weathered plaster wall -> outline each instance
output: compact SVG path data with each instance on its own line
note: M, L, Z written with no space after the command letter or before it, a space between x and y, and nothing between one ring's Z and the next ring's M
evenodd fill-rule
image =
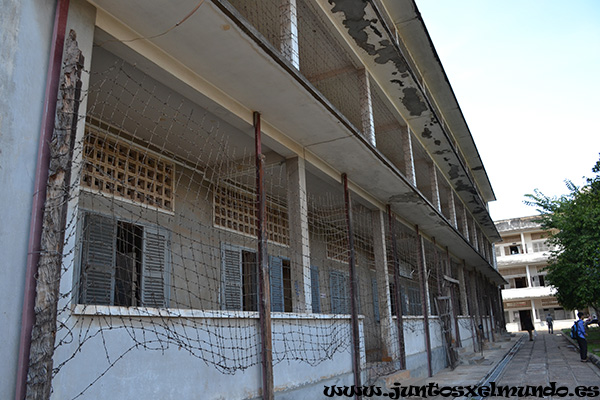
M2 342L0 349L0 392L5 399L14 398L24 287L24 281L36 161L47 69L54 16L54 1L24 0L3 0L0 15L0 92L0 176L0 251L2 257L0 263L0 305L0 335Z

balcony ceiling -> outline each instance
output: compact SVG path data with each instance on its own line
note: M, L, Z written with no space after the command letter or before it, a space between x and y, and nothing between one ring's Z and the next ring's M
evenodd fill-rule
M96 44L141 68L149 75L185 96L249 135L252 134L252 111L259 111L262 116L265 145L285 157L303 154L309 159L323 160L333 171L346 172L350 180L383 204L391 204L394 212L414 224L429 236L437 238L437 243L452 249L454 255L475 267L497 284L505 281L488 263L403 176L400 171L359 135L345 119L338 114L330 103L296 70L278 55L275 49L259 39L260 35L251 27L239 22L234 9L218 0L208 1L184 0L176 2L148 2L144 0L97 0L92 2L98 9L96 25L115 39ZM491 220L481 205L474 204L485 216L489 225ZM493 240L497 230L493 229L486 232ZM183 23L174 28L175 24L184 19ZM430 117L418 117L425 121Z

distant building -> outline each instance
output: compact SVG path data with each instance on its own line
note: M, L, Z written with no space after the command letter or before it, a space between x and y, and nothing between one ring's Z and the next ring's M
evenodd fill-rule
M544 231L536 220L537 216L500 220L495 222L497 228L503 240L495 244L495 251L498 269L508 283L504 287L502 294L506 325L508 331L521 331L521 322L527 315L531 316L536 329L547 329L546 317L549 313L554 321L554 327L570 326L575 316L573 311L564 310L560 305L554 295L555 289L551 288L547 281L545 268L548 264L549 252L550 248L547 242L548 233Z

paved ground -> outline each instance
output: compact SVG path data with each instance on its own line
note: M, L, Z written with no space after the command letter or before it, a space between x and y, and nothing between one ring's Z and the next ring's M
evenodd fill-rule
M489 343L489 349L484 350L482 358L480 354L466 354L462 355L470 362L460 365L454 370L445 369L431 378L404 381L402 385L427 385L433 383L441 386L457 386L476 385L482 383L489 385L494 381L496 385L509 386L549 386L552 382L556 382L556 388L565 387L569 390L562 396L523 397L513 396L509 398L532 399L567 399L590 398L600 399L600 392L597 397L592 393L578 397L575 393L575 387L584 385L600 387L600 369L590 362L580 363L578 349L563 336L559 333L552 335L545 332L539 332L534 341L529 341L526 334L518 334L512 337L506 336L494 343ZM449 397L436 396L427 398L440 399ZM490 399L508 397L486 397ZM421 397L410 397L417 400Z
M538 333L534 341L524 341L521 347L507 366L497 383L498 384L515 386L536 385L546 386L552 382L556 382L557 387L566 386L573 395L562 397L558 396L544 397L549 399L566 398L579 398L575 393L575 388L580 385L600 387L600 369L590 362L582 363L579 358L578 349L561 334ZM593 394L582 398L594 398ZM526 397L523 399L532 399L540 397ZM600 398L600 394L595 398Z

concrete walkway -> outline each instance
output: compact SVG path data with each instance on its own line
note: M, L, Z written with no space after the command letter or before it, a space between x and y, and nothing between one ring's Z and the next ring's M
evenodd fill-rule
M525 341L514 357L508 364L497 384L514 386L537 385L546 386L555 381L557 387L566 386L572 394L577 386L600 386L600 369L590 362L584 363L580 361L578 349L560 333L551 334L539 332L534 341ZM555 396L544 397L549 399L566 398L578 398L576 395L563 397ZM521 399L532 399L540 397L525 397Z
M461 355L467 361L453 370L447 369L430 378L405 380L401 385L426 385L435 384L439 387L449 386L490 385L492 381L499 386L549 386L551 382L556 382L556 387L567 387L570 394L564 396L520 397L516 395L508 398L530 399L557 399L600 398L600 396L591 396L577 397L574 393L576 386L597 386L600 390L600 368L590 363L580 363L578 349L565 337L559 333L551 335L545 332L539 332L534 341L529 341L527 334L517 334L513 336L501 336L497 342L488 344L482 358L480 353ZM453 398L447 396L426 397L429 399ZM459 397L460 399L479 399L483 397ZM499 396L495 397L490 396L485 398L507 398ZM413 396L412 399L419 399L424 397Z

